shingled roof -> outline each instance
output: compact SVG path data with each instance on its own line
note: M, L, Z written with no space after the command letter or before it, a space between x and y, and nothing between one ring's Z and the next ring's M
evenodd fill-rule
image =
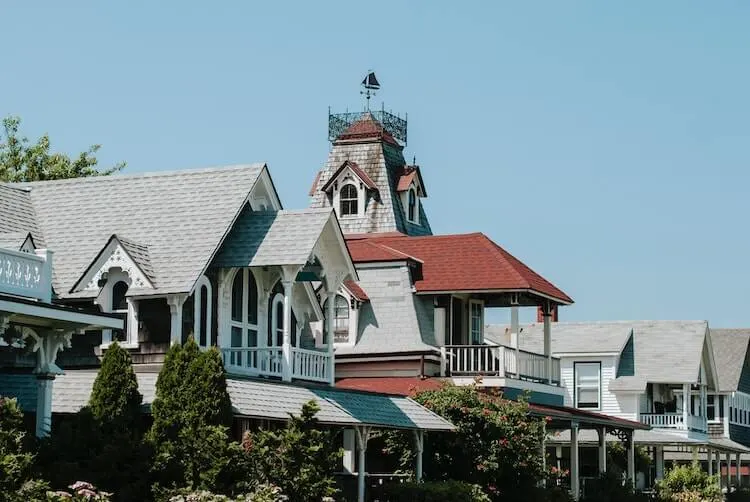
M8 186L0 185L0 207L21 203L24 230L29 228L39 246L32 224L38 225L44 245L55 251L53 286L59 297L65 297L84 271L113 234L126 236L132 250L147 248L148 257L157 286L153 294L188 292L204 269L242 208L249 194L266 167L262 164L129 175L121 175L26 183Z
M743 368L744 368L750 342L750 328L740 329L715 329L711 328L711 336L720 387L720 391L725 392L733 392L738 390L739 383Z
M481 233L453 235L380 237L348 239L347 243L354 262L360 263L411 259L422 264L422 275L415 282L417 293L470 291L474 292L491 291L526 291L544 296L562 304L570 304L574 301L558 288Z

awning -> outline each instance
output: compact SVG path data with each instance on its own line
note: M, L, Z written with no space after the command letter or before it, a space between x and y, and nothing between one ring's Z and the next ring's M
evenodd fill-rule
M592 412L570 407L561 406L541 405L530 403L529 405L531 413L539 416L551 417L553 426L555 422L569 428L572 423L576 423L582 428L589 426L602 426L612 429L646 431L650 429L648 425L638 422Z
M304 404L314 399L321 408L316 417L321 424L344 426L365 426L384 428L431 431L449 431L455 429L452 424L413 400L403 396L359 391L351 391L259 380L227 378L227 387L235 416L271 420L287 420L291 414L299 414ZM77 370L60 375L54 380L52 396L52 413L75 413L88 404L97 371ZM33 412L36 408L36 393L35 376L27 374L0 374L0 395L16 397L24 411ZM149 408L155 396L156 373L136 373L144 407Z

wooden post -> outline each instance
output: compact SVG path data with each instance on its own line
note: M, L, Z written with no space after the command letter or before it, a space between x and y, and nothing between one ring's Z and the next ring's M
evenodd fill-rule
M664 475L664 447L661 445L657 445L655 448L655 461L656 479L659 480L663 479Z
M739 489L742 485L742 471L741 466L742 468L741 460L741 456L740 452L735 454L736 474L736 480L737 486Z
M713 476L713 451L711 448L707 448L707 460L708 474L709 476Z
M415 439L416 461L415 472L416 470L416 481L421 482L423 474L423 462L424 440L424 430L415 430L414 433Z
M728 491L731 485L731 456L730 452L727 451L725 454L726 469L726 473L725 480L727 491Z
M635 450L634 431L632 430L627 433L628 450L627 453L627 461L628 477L633 487L635 487Z
M36 420L36 428L35 433L38 438L48 437L51 431L52 409L51 411L53 383L56 376L52 374L37 374L37 397Z
M187 297L185 294L175 294L173 295L168 295L167 300L170 310L170 341L172 345L182 343L182 322L183 304Z
M334 332L335 310L336 290L327 292L326 309L326 334L328 343L327 346L328 351L329 383L331 386L335 386L335 366L334 343Z
M690 408L691 400L690 388L690 384L683 384L683 420L682 429L688 430L688 417Z
M371 428L367 426L361 426L356 428L358 452L358 502L365 502L366 474L366 453L367 445Z
M553 371L552 353L551 346L551 307L548 303L543 306L543 325L544 347L544 354L547 359L547 383L552 385Z
M578 423L572 421L571 426L570 467L570 474L571 494L573 499L577 501L580 495L579 459L578 438Z
M607 457L606 434L606 427L601 427L598 429L599 441L598 453L599 455L599 473L606 473L607 467L607 463L606 461Z
M282 350L282 380L288 382L292 380L292 364L291 341L291 327L292 311L291 306L292 296L293 280L288 279L285 273L285 277L282 281L282 285L284 290L283 307L283 327Z
M516 378L520 379L521 374L520 361L520 347L519 324L519 307L514 305L511 308L511 346L515 349L516 369L516 373L515 371Z

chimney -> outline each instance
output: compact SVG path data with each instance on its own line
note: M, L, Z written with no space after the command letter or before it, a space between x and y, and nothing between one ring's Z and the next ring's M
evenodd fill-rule
M558 305L554 305L552 309L551 322L558 322ZM543 308L542 306L538 306L537 311L537 322L539 323L543 323L544 319L543 312Z

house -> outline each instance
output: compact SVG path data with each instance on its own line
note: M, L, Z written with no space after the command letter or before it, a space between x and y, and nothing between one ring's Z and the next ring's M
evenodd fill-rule
M102 354L114 340L130 351L146 407L153 401L156 376L170 344L186 342L191 335L203 350L216 345L223 356L238 433L262 421L285 420L313 398L320 404L319 422L348 429L356 439L362 456L373 427L412 430L419 445L426 430L452 430L449 422L404 397L335 388L334 324L321 329L324 313L316 295L349 287L358 295L354 282L358 278L336 216L332 209L283 210L266 164L255 164L214 168L0 185L0 207L4 210L0 232L0 260L12 278L0 274L0 317L9 328L26 332L30 308L36 316L40 307L52 311L65 327L64 343L44 342L62 338L55 333L35 341L48 364L41 366L12 343L0 348L0 394L18 397L23 409L38 416L76 412L87 403ZM357 475L364 490L365 461L360 461ZM47 382L40 391L33 383L36 377ZM6 308L4 295L14 295L11 308ZM60 313L77 312L69 320ZM71 330L86 331L71 337Z
M653 458L654 473L642 473L641 486L663 476L665 462L705 458L707 471L712 472L714 468L713 455L724 454L727 466L731 463L730 455L734 455L737 463L740 454L749 451L742 445L732 440L720 418L727 413L721 410L730 401L721 399L721 382L711 330L706 321L623 321L611 322L555 323L552 342L553 352L559 358L566 405L624 419L637 421L652 426L650 431L635 431L635 443L647 447ZM521 348L534 351L543 341L543 328L537 323L522 327L518 340ZM487 327L492 340L502 343L509 339L504 326ZM550 444L565 445L571 440L565 433L551 439ZM578 440L589 446L597 443L597 438L582 433ZM595 474L595 467L587 470Z
M425 171L415 163L408 164L404 156L407 137L407 121L386 111L366 111L358 113L329 114L329 138L331 146L327 161L315 176L310 192L310 208L335 210L359 279L331 292L319 294L329 318L333 320L337 387L380 391L403 395L448 381L458 385L474 384L501 389L509 399L529 392L532 413L550 418L549 429L593 431L604 436L610 431L631 439L635 429L649 429L647 425L565 405L565 388L561 376L561 360L553 354L553 331L559 308L574 302L566 293L480 232L434 236L426 205L428 191ZM519 308L531 307L539 311L543 342L532 350L522 350L517 343ZM505 343L491 342L485 334L485 311L491 308L510 309L512 339ZM577 445L570 448L573 470L577 469ZM578 497L577 476L573 476L572 493ZM634 469L633 451L630 447L629 466ZM606 461L599 464L600 471L606 470ZM606 444L600 444L600 452L606 452Z

